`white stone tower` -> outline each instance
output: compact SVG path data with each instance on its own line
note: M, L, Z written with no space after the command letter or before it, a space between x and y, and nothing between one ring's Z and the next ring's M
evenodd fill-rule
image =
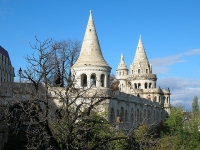
M147 58L145 50L143 45L141 36L140 36L138 44L133 62L130 66L130 76L131 84L134 89L145 89L156 88L156 81L157 79L155 74L152 74L152 67Z
M128 71L127 66L125 63L124 59L124 55L122 53L121 56L120 62L116 71L116 79L120 81L119 88L120 91L122 92L126 92L127 88L127 84L126 80L128 75Z
M96 87L100 87L109 88L109 83L111 68L107 63L104 58L102 54L101 50L96 31L94 23L92 16L92 11L90 11L90 14L88 22L85 33L84 39L82 45L80 54L77 61L76 62L71 68L72 73L75 75L77 87L90 87L88 86Z
M156 88L156 84L157 78L156 74L152 74L152 66L149 62L143 45L141 36L140 36L135 55L134 59L131 65L130 66L130 70L128 75L128 70L126 65L124 61L124 57L122 54L120 62L116 71L116 78L120 81L119 85L120 91L129 94L144 98L154 102L158 102L162 108L163 107L169 114L170 112L170 92L169 88Z

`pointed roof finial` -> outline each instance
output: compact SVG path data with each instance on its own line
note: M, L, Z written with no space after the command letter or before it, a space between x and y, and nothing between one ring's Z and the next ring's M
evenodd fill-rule
M121 61L124 61L124 56L122 52L121 57Z
M122 52L120 62L118 66L118 69L116 70L122 69L126 69L127 71L127 66L124 61L124 56Z
M134 61L137 65L139 62L147 62L148 64L148 59L146 55L146 54L142 41L142 37L140 34L138 44L136 50L135 56L133 62L134 64Z
M78 67L85 66L85 64L89 64L92 66L101 66L106 67L110 69L112 68L108 65L103 56L102 53L98 39L98 38L95 27L94 22L92 16L92 10L90 10L90 14L87 25L85 33L84 38L81 49L80 54L77 60L73 66L71 67Z

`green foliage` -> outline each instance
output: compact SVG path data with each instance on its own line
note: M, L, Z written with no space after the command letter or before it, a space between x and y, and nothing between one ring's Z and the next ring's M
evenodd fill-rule
M127 144L126 139L126 137L123 132L116 132L115 128L111 127L107 120L103 117L97 114L97 113L93 113L88 117L86 116L82 119L76 122L73 130L71 133L69 124L65 118L60 122L60 125L53 125L53 127L55 131L55 136L61 148L64 148L68 143L68 139L70 135L73 141L72 143L73 147L75 147L79 149L94 149L98 150L107 149L113 150L111 149L120 150L126 149Z
M172 134L178 132L183 129L184 121L183 115L183 111L181 107L174 107L171 109L171 113L170 116L166 119L165 124L168 128Z
M138 127L139 128L134 131L134 136L137 142L142 143L143 143L149 140L148 133L148 125L146 124L142 124Z
M174 150L178 149L182 150L189 149L196 149L200 147L200 133L198 129L198 125L199 125L196 119L185 119L184 117L182 108L178 107L173 107L170 115L166 120L163 127L164 127L163 131L167 129L167 132L163 132L163 134L161 138L158 141L157 145L157 149L167 150L169 149ZM199 114L199 111L196 109L195 108L196 114Z
M193 114L194 113L200 112L199 111L198 98L196 95L193 100L192 107Z

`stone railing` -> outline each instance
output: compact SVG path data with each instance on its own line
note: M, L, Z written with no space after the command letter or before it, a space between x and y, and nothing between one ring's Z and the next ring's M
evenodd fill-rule
M156 107L160 107L160 104L157 102L153 102L144 98L138 97L130 94L122 93L124 92L114 91L110 90L110 91L109 95L110 94L112 98L118 99L122 101L131 102L142 104L144 104Z
M130 129L130 122L122 122L118 123L114 123L112 124L115 128L117 131L126 131Z
M154 74L131 74L130 76L129 74L128 80L142 79L146 79L157 80L157 76Z

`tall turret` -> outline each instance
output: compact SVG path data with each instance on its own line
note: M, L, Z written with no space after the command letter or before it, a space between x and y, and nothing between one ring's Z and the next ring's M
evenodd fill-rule
M121 56L120 62L116 71L116 77L120 82L119 87L120 91L125 92L126 92L127 88L127 84L126 80L128 73L127 65L126 65L124 60L124 56L122 53Z
M133 61L131 65L130 64L130 69L129 82L131 81L132 88L135 89L149 89L156 88L156 82L157 78L155 74L152 74L152 68L148 60L145 50L144 46L143 45L142 38L140 35L139 40L136 50L135 56Z
M137 45L135 56L133 62L130 67L130 74L147 74L152 73L152 70L151 65L150 65L147 57L146 54L142 41L142 38L140 34L139 42L138 43L138 47Z
M80 54L76 62L71 68L71 70L75 76L77 81L77 86L80 87L92 86L93 87L104 87L108 88L109 86L109 80L110 76L111 68L107 63L104 58L102 54L95 27L94 22L92 16L92 11L90 11L90 14L88 22L85 33L84 39L82 45Z

